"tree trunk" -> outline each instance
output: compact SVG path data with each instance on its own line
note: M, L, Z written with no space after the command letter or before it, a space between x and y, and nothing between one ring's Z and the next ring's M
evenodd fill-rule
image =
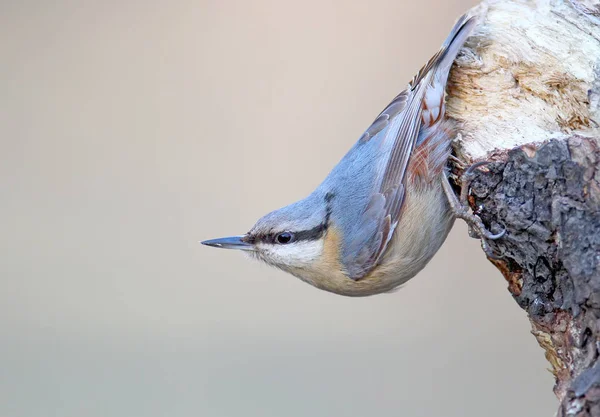
M600 121L600 3L596 0L538 0L534 1L499 0L485 2L472 11L481 16L480 24L457 60L448 88L447 114L459 122L461 134L455 144L456 156L467 165L484 160L492 162L479 170L471 186L469 203L490 230L506 229L506 235L495 241L487 241L490 261L502 272L508 283L508 288L520 307L527 311L532 325L532 332L545 352L556 379L555 392L561 403L557 416L600 416L600 203L600 129L595 120Z

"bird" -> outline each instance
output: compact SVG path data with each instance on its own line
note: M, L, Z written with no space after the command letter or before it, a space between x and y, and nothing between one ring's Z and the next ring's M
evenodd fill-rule
M505 231L495 234L487 230L478 216L468 211L466 184L475 169L487 162L475 164L465 171L460 199L455 195L448 178L447 163L451 153L451 143L457 132L456 124L445 116L445 90L450 70L458 53L476 25L476 17L465 14L459 18L440 49L376 118L319 186L308 197L264 215L246 234L203 241L204 245L220 248L241 250L252 257L291 274L319 289L350 297L361 297L394 291L422 270L442 245L457 218L464 219L476 236L485 239L499 239Z

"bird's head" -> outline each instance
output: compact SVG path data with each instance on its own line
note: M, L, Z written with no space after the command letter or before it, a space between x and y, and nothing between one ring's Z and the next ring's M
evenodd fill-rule
M331 194L327 194L322 198L312 195L305 199L277 210L271 212L259 219L249 232L243 235L209 240L200 243L219 248L243 250L248 254L271 265L296 275L301 276L308 274L321 263L324 251L325 242L331 223Z

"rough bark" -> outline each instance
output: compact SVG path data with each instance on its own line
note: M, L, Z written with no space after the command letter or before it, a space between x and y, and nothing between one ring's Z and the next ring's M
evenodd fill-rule
M481 16L480 25L459 58L451 76L447 106L449 115L459 122L462 132L455 145L456 156L467 165L482 160L492 161L487 167L480 170L471 186L470 205L494 232L503 227L508 231L502 239L487 242L493 254L489 259L506 277L509 290L520 307L527 311L532 325L532 332L545 352L556 379L555 392L560 401L559 416L600 416L600 129L595 120L600 120L600 4L595 0L546 0L528 1L501 0L485 2L472 12Z

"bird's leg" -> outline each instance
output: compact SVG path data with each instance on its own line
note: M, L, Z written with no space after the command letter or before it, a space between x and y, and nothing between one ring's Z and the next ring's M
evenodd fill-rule
M442 185L452 211L455 217L463 219L469 226L469 233L472 237L476 237L493 240L498 239L505 235L506 230L503 230L499 233L495 234L488 230L486 228L478 216L469 212L468 198L470 189L470 184L473 179L473 172L478 168L486 164L488 162L479 162L469 167L461 177L461 187L460 200L455 194L445 173L442 177ZM487 245L483 239L484 250L489 254L486 249Z

